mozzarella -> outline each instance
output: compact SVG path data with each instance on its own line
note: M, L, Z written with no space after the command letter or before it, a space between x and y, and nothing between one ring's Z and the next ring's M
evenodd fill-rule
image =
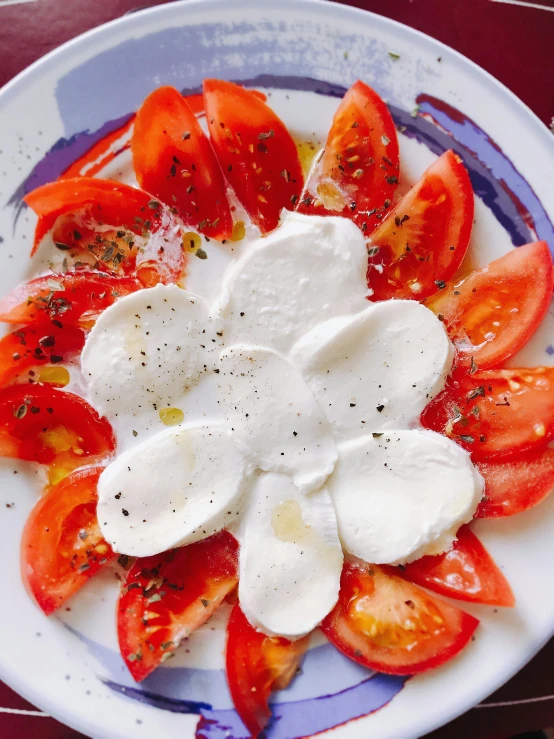
M213 363L213 357L218 338L209 318L204 300L173 285L159 285L121 298L103 312L88 336L81 358L83 375L88 384L89 395L93 405L110 419L122 414L140 414L146 411L155 412L161 407L171 405L186 392Z
M262 470L290 474L298 487L305 492L316 489L322 485L333 469L338 455L330 427L297 369L278 353L269 349L244 345L236 345L221 352L218 379L219 398L229 427L235 440L250 458L253 464Z
M339 317L318 326L299 341L292 351L291 358L296 363L326 416L332 422L337 440L343 441L371 431L392 428L406 428L417 422L424 407L443 387L452 361L452 348L443 325L428 308L414 301L391 300L375 304L355 316Z
M164 431L118 456L101 474L98 484L98 503L97 514L102 534L117 552L135 556L147 556L202 539L218 531L239 516L247 473L246 463L223 424L208 426L179 426Z
M335 217L315 217L284 211L280 227L253 246L233 266L225 277L221 301L215 310L221 323L227 345L240 342L270 347L285 352L305 333L319 323L337 315L357 312L365 308L368 291L366 279L367 263L367 251L363 237L358 228L347 219Z
M482 497L483 481L473 467L469 456L462 448L443 436L427 430L403 430L369 434L341 445L339 457L335 470L327 485L336 510L340 537L345 550L371 563L404 564L427 554L438 554L450 548L460 526L471 520Z
M295 639L312 631L330 611L337 601L343 560L342 551L337 532L336 517L328 492L324 489L303 496L286 475L259 473L256 480L239 528L240 560L239 598L242 609L252 625L267 634Z

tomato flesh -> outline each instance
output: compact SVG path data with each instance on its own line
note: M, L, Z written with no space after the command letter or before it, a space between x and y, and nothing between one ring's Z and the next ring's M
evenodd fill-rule
M452 151L448 151L427 169L420 180L390 211L371 235L369 249L368 284L372 291L371 300L382 300L396 298L421 300L438 291L454 274L460 265L467 251L473 222L474 204L473 193L468 174L461 160Z
M338 602L334 609L324 620L321 628L329 640L341 651L355 661L371 669L391 674L413 674L439 666L459 653L470 639L478 624L474 617L438 599L403 579L389 572L393 569L366 564L360 561L348 561L344 565Z
M258 737L269 721L271 714L267 701L272 691L284 689L294 677L309 642L309 636L293 641L275 637L269 637L255 630L249 623L237 602L234 606L228 624L226 654L226 675L234 706L247 729L253 737Z
M76 471L54 486L39 500L28 517L23 534L21 548L21 559L23 580L28 590L44 613L49 615L62 605L90 579L113 555L111 548L101 535L96 516L97 496L96 490L98 478L102 471L102 467L89 467Z
M232 231L232 218L226 194L226 186L217 160L208 140L187 101L174 87L166 86L157 89L146 98L137 114L132 141L133 163L139 185L176 210L187 225L212 238L222 240L230 238Z
M514 607L515 600L511 589L506 579L480 541L467 526L463 526L458 532L456 540L451 550L443 554L435 556L426 556L406 566L401 574L409 581L443 595L466 601L496 606Z
M441 315L450 336L457 346L457 363L468 365L472 363L483 370L500 364L520 350L538 328L549 308L554 287L552 258L547 244L543 241L525 245L511 251L482 269L473 272L462 281L449 285L426 303L434 312Z
M485 481L485 495L475 515L479 518L496 518L514 515L537 505L546 498L554 487L554 449L547 448L536 453L532 453L499 461L478 461L476 465Z
M173 655L181 640L209 619L238 581L238 542L226 530L204 540L158 555L136 559L123 583L118 605L118 634L120 651L134 679L140 681Z
M272 230L278 225L280 213L283 208L292 210L300 195L303 183L303 174L296 146L282 121L258 96L234 83L207 78L203 83L205 106L211 142L225 176L252 220L264 234Z
M447 435L469 451L475 460L486 460L490 458L505 458L528 451L543 449L554 436L554 367L540 367L531 369L503 369L478 371L472 375L468 373L455 373L445 388L424 410L421 417L422 426Z
M335 114L322 157L317 162L309 178L297 208L300 212L323 215L340 215L350 218L368 235L390 209L399 176L399 153L396 129L388 108L376 92L361 81L357 81L346 93Z

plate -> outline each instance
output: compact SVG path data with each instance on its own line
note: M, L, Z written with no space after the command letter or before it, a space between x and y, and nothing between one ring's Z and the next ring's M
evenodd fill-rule
M217 76L264 89L291 129L302 139L323 142L333 111L346 88L360 77L386 98L399 128L404 177L412 182L435 156L450 147L461 153L468 167L477 198L471 260L480 266L516 246L541 237L554 246L554 204L551 187L554 158L551 135L535 116L505 88L464 57L424 35L380 16L318 0L281 0L263 4L253 0L190 0L137 13L85 34L38 61L0 92L0 293L4 293L38 268L28 260L35 218L21 203L25 192L62 174L73 162L105 157L103 173L124 177L130 168L124 132L136 107L155 86L168 83L192 94L205 76ZM169 738L242 739L246 734L233 710L222 670L225 611L192 636L176 658L140 686L134 684L117 654L113 613L117 592L116 569L109 569L83 590L58 617L46 619L26 596L19 576L18 553L21 531L42 479L40 469L3 459L0 465L0 550L4 572L3 627L0 631L0 678L45 711L89 736L116 739L161 736ZM334 737L372 736L399 739L423 735L475 705L523 666L554 632L554 590L546 587L554 558L554 497L538 508L510 519L477 522L476 530L511 582L519 605L510 612L475 606L467 608L482 620L474 642L457 659L438 670L410 679L375 675L346 660L321 639L315 640L299 676L288 691L274 695L274 721L267 739L292 739L333 730ZM553 313L513 364L552 364ZM110 134L111 147L102 153L102 142Z

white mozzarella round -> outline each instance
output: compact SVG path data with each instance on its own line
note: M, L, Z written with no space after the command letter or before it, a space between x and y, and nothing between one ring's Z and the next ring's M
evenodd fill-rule
M367 251L361 231L347 219L335 217L315 217L284 211L280 227L250 248L233 266L225 277L221 299L215 311L221 323L226 344L247 343L269 347L285 352L304 334L319 323L337 315L357 312L364 309L368 292L366 277L367 265Z
M336 511L341 541L348 552L371 563L403 564L428 554L438 554L450 549L459 527L471 520L482 497L483 481L473 466L469 456L462 448L443 436L427 430L401 430L369 434L340 445L338 462L327 484Z
M247 472L246 462L223 424L204 426L179 426L164 431L118 456L103 472L99 478L97 515L102 534L117 552L135 556L148 556L208 537L236 519L240 513Z
M339 317L318 326L300 340L292 350L291 359L296 363L326 416L332 422L337 440L343 441L371 431L392 428L406 428L417 422L424 407L443 387L452 362L452 348L443 325L429 309L415 301L391 300L371 305L355 316Z
M88 385L90 399L98 410L110 419L124 414L141 414L147 411L157 411L160 407L169 406L184 394L213 363L218 337L208 315L208 309L203 299L174 285L159 285L154 288L144 289L121 298L103 312L88 336L81 358L83 376Z
M337 601L343 560L333 505L325 488L303 496L286 475L259 473L256 479L238 531L240 550L239 600L244 613L255 628L269 635L283 636L290 639L298 638L312 631L330 611Z
M331 428L298 370L281 355L269 349L239 344L222 351L220 355L218 381L219 398L230 430L235 440L243 449L255 466L267 472L278 472L292 475L295 484L305 493L319 488L333 470L338 455Z

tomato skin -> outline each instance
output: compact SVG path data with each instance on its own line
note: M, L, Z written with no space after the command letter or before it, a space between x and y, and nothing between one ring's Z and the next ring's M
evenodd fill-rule
M218 162L207 138L185 98L174 87L166 86L153 91L145 100L137 113L132 140L133 163L139 185L170 206L175 208L185 223L211 238L222 240L230 238L232 231L232 219L226 192L226 186Z
M322 631L333 644L348 657L371 669L390 674L415 674L442 664L458 654L470 639L479 622L472 616L431 595L393 573L393 569L351 560L346 562L343 569L338 603L321 625ZM412 628L405 629L406 620L411 622Z
M378 224L390 207L399 176L399 151L396 129L388 108L378 94L359 79L346 93L335 114L322 157L316 164L307 182L297 209L302 213L324 215L341 215L352 219L364 233L369 234Z
M38 366L66 362L76 355L83 347L85 338L83 330L69 325L62 329L46 321L40 321L14 331L0 339L0 388L14 381L24 379L30 382L36 381L39 377L34 373L35 380L29 373L25 379L23 374Z
M238 541L225 530L208 538L181 548L149 557L137 558L128 573L122 588L117 607L119 644L121 653L134 679L140 682L171 655L180 641L210 618L229 592L234 589L238 581Z
M460 282L449 284L427 302L427 306L442 316L450 337L457 345L457 364L469 365L472 361L480 370L497 366L520 350L531 337L544 318L551 303L554 286L552 258L547 243L542 241L525 245L514 249L482 269L473 272Z
M76 471L54 486L37 503L29 515L23 533L21 548L21 563L23 580L29 592L46 615L49 615L62 605L90 579L113 555L111 548L101 535L96 516L97 495L96 486L102 467L87 467Z
M115 450L115 439L108 421L100 416L86 401L72 393L37 384L16 384L0 390L0 456L15 458L50 465L63 465L64 469L69 471L94 459L108 456Z
M547 448L538 452L510 458L498 462L484 460L475 464L485 481L485 494L476 514L476 518L496 518L510 516L532 508L544 500L554 487L554 449Z
M205 106L211 142L225 176L254 223L265 235L278 225L280 213L283 208L292 210L302 190L303 174L296 146L284 124L271 109L257 95L233 83L214 79L205 79L203 85Z
M540 367L529 369L504 369L477 371L473 375L463 372L454 373L446 387L424 410L421 416L421 422L424 427L447 435L470 452L474 460L480 461L505 459L517 454L543 449L554 436L554 367Z
M371 300L384 300L394 298L421 300L438 291L442 284L452 277L460 265L467 251L473 222L474 210L473 192L467 171L459 157L450 150L445 153L426 170L421 178L411 189L388 213L371 235L368 272L368 285L373 291Z
M427 588L442 595L465 601L496 606L511 607L515 605L514 595L506 579L485 548L479 540L466 524L459 530L452 549L442 555L426 556L409 564L403 569L401 576L416 584Z
M249 623L237 602L234 606L228 624L226 654L226 675L234 706L247 729L253 737L258 737L270 719L271 713L268 706L268 699L273 690L284 689L294 677L302 657L308 646L309 635L293 642L283 638L269 637L255 630Z
M142 285L136 278L115 276L91 270L65 273L39 277L18 286L0 301L0 321L11 323L19 323L28 324L35 321L49 319L63 325L90 325L102 311L114 302L119 296L123 296L141 289Z

